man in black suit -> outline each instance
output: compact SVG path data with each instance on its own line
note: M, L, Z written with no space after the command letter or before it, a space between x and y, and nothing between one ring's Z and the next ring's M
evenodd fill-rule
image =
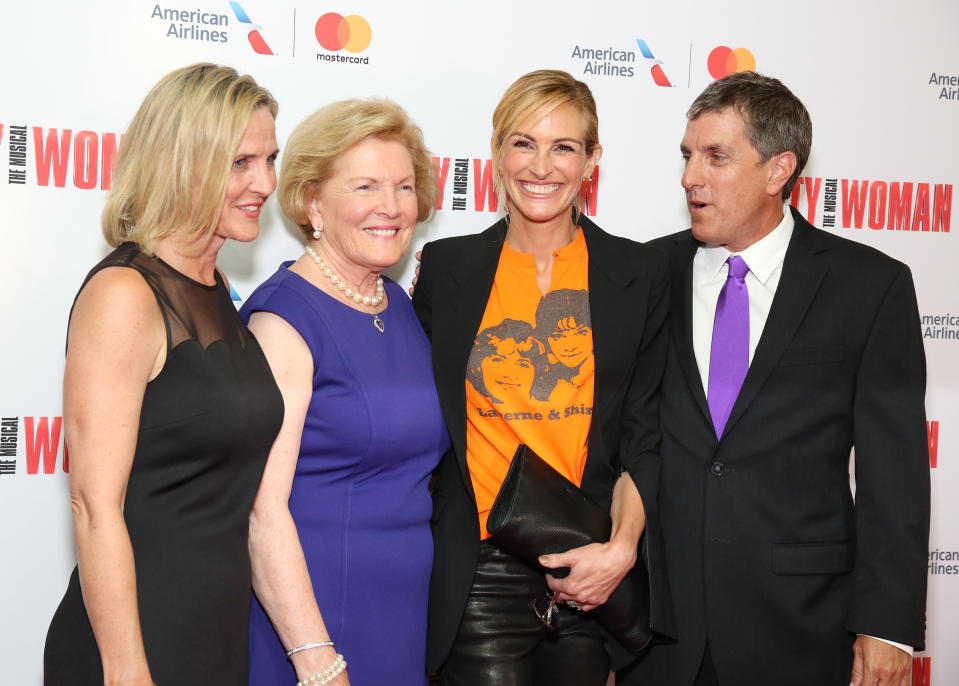
M745 71L712 83L692 104L681 148L686 163L682 179L693 229L656 241L669 255L672 276L670 344L662 397L662 472L659 502L678 636L678 643L656 647L630 671L619 675L619 683L649 686L786 686L909 685L912 649L923 649L929 502L929 480L924 408L925 365L916 298L909 268L874 249L815 229L785 203L811 149L811 123L805 107L780 81ZM851 494L848 471L853 446L856 492Z

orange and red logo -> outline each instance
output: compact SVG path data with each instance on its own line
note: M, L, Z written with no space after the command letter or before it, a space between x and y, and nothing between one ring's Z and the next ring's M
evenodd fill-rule
M372 33L370 25L367 20L357 14L345 16L331 12L323 15L318 19L315 25L315 36L320 45L328 51L334 52L344 49L348 52L355 53L363 52L371 43Z
M732 73L756 69L756 62L754 56L748 49L740 47L732 49L726 46L719 46L712 50L707 60L707 68L714 79L720 79Z
M259 31L260 27L254 24L246 12L240 4L234 0L229 0L229 3L237 19L240 23L249 25L248 40L255 53L263 55L272 55L274 54Z
M644 39L636 38L636 42L643 56L651 66L650 71L654 82L657 86L666 87L671 87L671 83L661 67L662 60L656 59Z

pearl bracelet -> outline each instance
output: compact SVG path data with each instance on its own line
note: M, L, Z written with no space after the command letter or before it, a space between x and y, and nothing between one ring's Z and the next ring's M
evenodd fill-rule
M315 674L302 681L298 681L296 686L325 686L331 682L338 676L345 671L347 664L342 654L337 654L335 659L331 665L322 671Z
M318 647L330 646L334 646L333 641L323 641L319 642L308 643L294 648L286 652L286 656L289 657L296 653L306 650Z

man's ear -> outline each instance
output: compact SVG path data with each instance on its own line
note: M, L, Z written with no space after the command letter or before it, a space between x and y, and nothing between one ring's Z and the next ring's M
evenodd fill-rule
M797 165L797 160L795 154L789 150L775 155L768 161L769 169L769 176L767 182L767 193L771 196L781 197L782 189L795 172Z

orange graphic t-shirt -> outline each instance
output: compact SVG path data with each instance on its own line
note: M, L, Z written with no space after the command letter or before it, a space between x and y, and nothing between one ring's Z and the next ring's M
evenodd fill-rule
M538 288L534 256L503 246L489 300L468 361L466 384L467 418L467 460L478 507L481 538L488 538L485 521L519 443L525 444L575 484L580 485L585 464L593 401L594 369L592 333L588 295L588 253L581 230L573 242L555 252L550 289L544 296Z

